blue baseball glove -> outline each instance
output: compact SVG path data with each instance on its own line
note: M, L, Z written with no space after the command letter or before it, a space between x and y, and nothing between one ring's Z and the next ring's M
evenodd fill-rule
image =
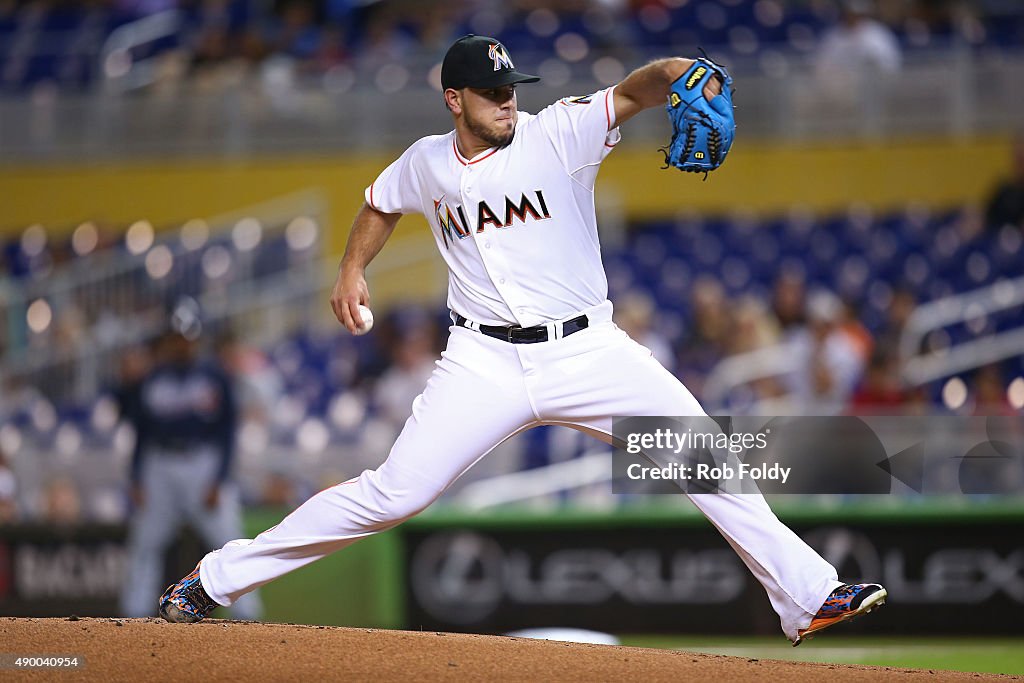
M698 58L690 68L672 84L666 107L673 129L673 135L668 147L660 149L665 155L666 168L672 166L687 172L707 173L719 167L724 161L731 147L736 127L733 114L732 93L732 79L725 68L706 58ZM721 93L709 101L703 96L703 89L708 80L717 76L722 80Z

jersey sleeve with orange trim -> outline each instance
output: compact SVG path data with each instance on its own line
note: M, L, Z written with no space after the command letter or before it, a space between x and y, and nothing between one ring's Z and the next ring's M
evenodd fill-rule
M615 114L611 87L587 96L563 98L539 112L538 118L545 133L552 143L567 172L573 174L584 167L600 163L620 139L618 128L614 126Z
M397 159L388 166L364 192L365 199L368 205L377 210L386 213L422 213L420 190L417 174L414 167L418 144L413 144Z

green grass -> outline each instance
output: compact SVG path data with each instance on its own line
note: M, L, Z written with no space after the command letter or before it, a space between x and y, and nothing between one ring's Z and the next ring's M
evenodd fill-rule
M684 636L633 636L621 636L623 645L679 650L750 658L866 665L1024 675L1024 638L913 638L909 637L869 638L823 635L794 648L784 638L754 637L717 638Z

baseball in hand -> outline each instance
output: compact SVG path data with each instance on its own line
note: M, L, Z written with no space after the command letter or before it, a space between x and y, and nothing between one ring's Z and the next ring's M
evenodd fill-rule
M368 333L372 329L374 320L371 310L367 307L360 304L357 308L358 313L362 321L362 326L357 328L354 334L358 336Z

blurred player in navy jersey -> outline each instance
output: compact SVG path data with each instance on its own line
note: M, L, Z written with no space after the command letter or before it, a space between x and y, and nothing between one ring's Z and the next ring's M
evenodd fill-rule
M208 547L218 547L242 534L239 493L229 478L234 451L237 418L234 393L226 372L218 365L200 359L198 340L201 325L194 302L177 306L170 327L157 344L155 366L143 376L130 394L137 403L123 414L134 425L137 437L131 465L131 492L135 510L129 535L129 568L121 599L122 612L129 616L151 616L156 612L152 595L158 592L163 578L163 555L182 525L189 522ZM250 600L237 602L232 609L237 618L257 619L261 610L259 599L255 596Z

